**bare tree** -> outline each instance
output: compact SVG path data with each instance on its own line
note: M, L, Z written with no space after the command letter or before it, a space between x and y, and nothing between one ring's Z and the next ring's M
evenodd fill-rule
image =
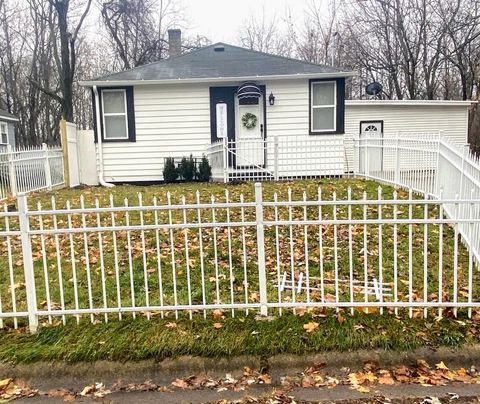
M291 17L288 18L288 34L295 46L295 52L298 57L303 60L323 64L331 64L332 56L335 58L333 46L339 30L336 19L337 9L337 4L335 0L331 2L327 14L325 10L324 2L320 2L311 0L308 4L305 14L303 27L293 22Z
M112 0L101 3L101 12L103 20L113 47L122 63L122 68L127 69L162 59L168 56L167 30L174 25L178 25L182 20L181 13L176 4L173 0Z
M292 50L291 41L288 41L286 33L282 29L280 20L275 15L270 18L266 13L265 7L263 7L262 12L258 14L251 14L244 22L238 33L238 38L241 45L246 48L262 52L286 56L291 56Z
M74 121L73 98L73 87L77 55L77 51L76 47L81 27L90 9L92 0L86 0L86 4L78 20L73 26L69 27L69 19L72 20L69 16L70 6L70 0L48 0L56 14L56 20L51 22L51 27L58 32L60 47L59 51L57 47L56 41L52 41L55 48L55 58L59 74L60 88L60 95L42 86L42 90L48 94L54 99L60 103L63 117L68 121Z
M478 82L480 58L480 0L454 0L452 1L438 1L438 13L446 28L447 38L442 49L445 57L456 69L459 76L461 88L461 95L464 100L471 98L474 85Z

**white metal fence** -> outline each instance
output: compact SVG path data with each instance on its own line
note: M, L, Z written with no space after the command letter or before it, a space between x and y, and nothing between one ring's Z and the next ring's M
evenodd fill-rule
M480 306L479 266L480 258L480 164L468 152L450 144L439 136L426 134L368 138L356 139L353 171L359 175L396 185L409 190L395 192L378 190L374 195L353 188L344 195L317 190L313 193L294 194L291 189L284 195L264 195L261 184L256 184L254 197L239 196L234 201L227 191L221 199L198 193L191 199L172 200L172 195L144 202L141 195L134 201L114 201L102 206L98 200L87 205L82 197L74 207L69 201L63 207L53 198L48 206L28 206L27 196L18 196L16 208L5 206L0 217L0 327L8 323L16 327L27 322L33 332L41 321L66 321L70 318L107 321L128 316L206 316L209 310L220 309L233 315L254 311L263 314L281 314L286 311L327 308L400 313L405 310L409 315L441 315L446 310L470 312ZM274 170L250 149L237 143L234 148L222 141L210 147L209 156L215 174L227 181L237 178L231 168L255 175L281 179L281 149L288 150L288 143L273 142ZM50 173L52 186L63 179L53 173L63 160L47 151L43 156L31 154L32 168L23 171L9 160L7 168L16 167L14 174L37 170ZM41 182L26 181L35 189L48 187L48 173ZM328 167L328 156L317 156L319 163L320 171ZM265 144L263 158L268 162L270 145ZM305 177L293 170L291 177Z
M302 137L275 136L264 139L242 139L232 140L222 139L207 147L207 156L212 167L213 180L226 182L237 181L286 180L304 178L314 178L324 176L339 176L344 174L344 146L342 137L326 138L321 136L308 138Z
M355 173L370 178L409 189L429 196L439 201L446 199L455 200L480 199L480 166L479 159L469 152L468 144L463 147L449 143L440 133L430 134L416 134L403 133L394 135L380 135L357 138L355 142L356 154ZM459 206L453 203L444 203L443 208L447 217L470 222L459 222L459 231L476 258L480 261L480 225L468 219L480 219L480 205L475 205L469 208L464 205Z
M25 193L42 189L50 189L55 186L64 184L63 153L61 147L47 147L46 143L40 147L36 147L21 149L14 149L9 145L4 149L0 151L0 200L5 199L8 195L15 196L20 193Z
M3 211L0 235L3 247L0 275L0 327L7 321L16 326L27 318L33 332L40 321L66 321L70 318L107 321L128 316L182 316L206 315L209 310L220 309L232 315L253 311L263 314L278 314L310 308L348 308L352 310L406 311L411 315L441 314L446 309L471 313L472 308L480 307L480 285L476 259L460 232L461 226L479 226L480 217L472 217L480 199L415 198L413 192L384 193L380 188L374 196L350 188L346 195L328 194L319 189L312 193L277 195L264 199L261 184L256 183L254 198L239 197L233 201L227 190L223 198L196 194L194 199L173 200L169 193L164 200L143 201L141 194L134 202L126 200L120 204L111 197L109 206L100 206L98 201L87 206L82 197L76 207L69 204L59 207L53 198L49 207L39 205L27 210L27 197L18 198L18 211ZM444 209L447 204L465 212L469 219L446 217Z

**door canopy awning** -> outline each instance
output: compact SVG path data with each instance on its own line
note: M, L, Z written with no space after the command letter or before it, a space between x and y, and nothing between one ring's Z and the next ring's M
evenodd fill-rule
M237 92L237 96L239 100L252 99L257 99L261 97L262 96L262 92L258 86L253 82L244 82L238 87Z

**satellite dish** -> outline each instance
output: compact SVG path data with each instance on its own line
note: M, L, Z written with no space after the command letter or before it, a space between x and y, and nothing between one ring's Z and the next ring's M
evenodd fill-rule
M383 91L383 87L380 83L376 82L375 82L368 84L366 87L366 92L368 95L375 96L382 92Z

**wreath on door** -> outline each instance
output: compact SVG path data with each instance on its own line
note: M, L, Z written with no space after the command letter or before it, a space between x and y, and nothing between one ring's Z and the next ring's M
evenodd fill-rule
M247 129L252 129L256 127L257 123L257 116L251 113L245 113L242 118L242 122L243 126Z

